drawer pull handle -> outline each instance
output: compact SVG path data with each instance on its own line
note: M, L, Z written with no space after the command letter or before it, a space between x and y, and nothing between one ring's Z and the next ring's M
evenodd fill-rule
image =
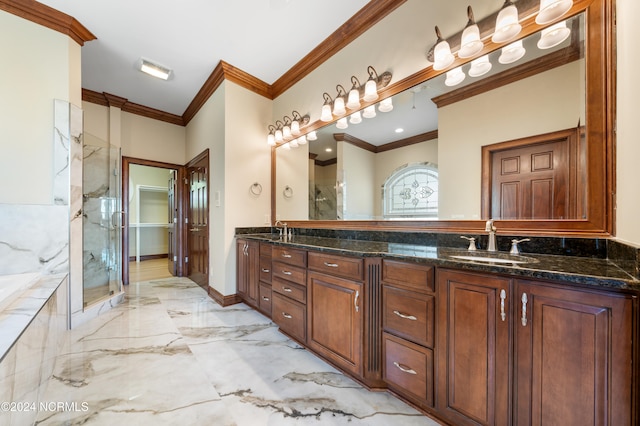
M283 289L282 287L283 291L288 292L292 292L292 289L287 287L283 287Z
M501 319L503 322L506 320L505 303L506 297L506 292L503 288L500 293L500 297Z
M261 298L265 301L269 301L269 298L265 296L264 296Z
M285 312L282 312L282 314L285 318L290 319L294 318L289 314Z
M262 267L262 272L267 273L271 272L270 271L269 269L263 268Z
M411 315L407 315L400 312L396 310L394 310L393 313L402 318L415 321L418 319L415 316Z
M527 306L528 298L526 293L523 293L521 298L522 304L522 315L521 320L522 326L526 327L527 325Z
M281 256L284 258L290 258L293 256L291 255L286 253L282 253Z
M292 272L283 270L282 273L285 275L292 275Z
M417 375L417 372L409 367L398 363L399 362L394 362L393 364L399 369L404 372L410 374Z
M336 263L332 263L324 262L324 265L328 267L337 268L339 265Z

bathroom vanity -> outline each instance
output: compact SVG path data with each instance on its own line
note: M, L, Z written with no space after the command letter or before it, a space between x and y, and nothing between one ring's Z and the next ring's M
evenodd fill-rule
M503 252L474 252L432 244L414 244L296 235L291 240L270 234L238 234L238 289L243 301L271 317L284 333L370 389L386 389L430 415L454 425L558 424L569 425L637 425L638 387L638 279L605 258L530 254L515 257Z

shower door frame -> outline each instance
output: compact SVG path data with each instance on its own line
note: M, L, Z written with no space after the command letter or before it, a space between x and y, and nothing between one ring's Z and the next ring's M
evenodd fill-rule
M124 214L123 230L122 259L122 278L125 285L129 285L129 204L128 202L130 194L129 187L130 165L139 165L160 168L177 171L177 185L175 197L174 196L177 209L177 219L174 232L178 235L175 247L176 257L176 276L183 276L185 269L185 263L186 249L184 245L183 228L185 211L184 192L185 190L184 185L179 184L185 180L186 168L182 165L122 156L121 190L122 198L122 210Z

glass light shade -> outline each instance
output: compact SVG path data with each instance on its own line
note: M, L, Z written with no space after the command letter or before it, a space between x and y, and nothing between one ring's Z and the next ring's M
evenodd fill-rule
M571 31L566 25L566 21L563 21L542 30L541 37L537 44L538 48L543 49L548 49L554 47L558 45L564 41L569 37Z
M283 134L283 138L286 140L291 139L292 136L290 127L287 125L286 124L283 128L282 132Z
M317 140L317 136L316 131L310 131L306 136L308 141L312 141Z
M377 83L374 79L370 79L366 82L365 86L365 90L363 98L364 101L369 102L373 101L377 99L378 99L377 87Z
M526 51L523 46L522 40L519 40L506 46L502 48L502 52L498 60L502 64L509 64L515 62L520 59L525 55Z
M383 99L380 103L378 108L380 112L389 112L394 109L393 108L392 98L388 96L388 98Z
M447 72L446 75L445 85L450 86L448 87L454 86L461 83L466 77L461 67L457 67Z
M358 124L362 122L362 117L360 111L357 111L351 115L349 121L352 124Z
M362 106L361 105L359 98L359 90L356 88L354 88L349 92L348 99L346 106L350 109L358 109Z
M322 108L321 117L320 116L321 121L328 122L332 120L333 118L331 110L331 105L329 104L324 104Z
M289 142L289 146L292 148L297 148L299 146L297 140L298 139L294 139Z
M337 97L334 101L334 103L333 114L337 116L344 115L346 112L345 104L344 102L344 98L340 97Z
M346 117L342 117L344 118L341 118L337 121L336 126L339 129L344 129L348 128L347 118Z
M291 148L289 144L290 143L283 143L285 144L281 145L281 147L287 150L291 149Z
M451 52L449 43L443 39L435 46L434 51L434 59L433 70L441 70L446 68L453 63L455 57Z
M565 15L569 11L573 5L573 0L540 0L540 9L538 14L535 19L536 23L541 25L549 23L554 21Z
M363 112L362 115L364 118L372 118L376 116L375 105L371 105L367 107L366 107Z
M512 4L501 9L496 20L496 26L495 31L492 37L492 41L495 43L503 43L514 39L520 32L522 28L519 23L517 7Z
M283 141L283 135L282 130L278 129L275 133L275 139L276 143L279 143Z
M291 134L295 136L298 136L300 133L300 126L298 121L297 120L293 120L291 124Z
M471 66L468 72L469 76L474 77L479 77L485 74L491 70L492 65L487 54L483 56L476 59L471 62Z
M482 50L484 43L480 39L480 37L478 25L474 24L465 28L462 34L461 41L461 47L457 54L461 58L469 58L474 56Z
M307 144L307 138L304 134L297 139L297 142L299 145L303 145Z
M275 139L275 138L274 134L270 133L267 138L267 142L269 146L274 146L276 144Z

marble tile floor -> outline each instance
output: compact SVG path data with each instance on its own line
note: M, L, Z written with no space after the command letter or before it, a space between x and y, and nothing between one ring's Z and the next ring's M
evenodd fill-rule
M39 412L36 425L279 425L439 425L386 392L370 392L282 334L270 320L243 304L222 308L209 298L203 289L186 278L168 278L131 284L127 289L126 302L69 332L42 401L59 408Z

